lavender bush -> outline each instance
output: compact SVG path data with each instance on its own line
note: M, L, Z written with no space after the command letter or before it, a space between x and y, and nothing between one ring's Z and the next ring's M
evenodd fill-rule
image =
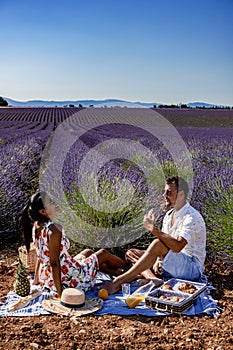
M21 124L17 129L17 123L11 126L13 127L6 127L4 122L1 128L1 137L2 143L0 147L0 205L1 209L0 214L0 232L1 238L4 236L10 236L10 237L19 235L19 219L22 209L29 197L38 187L38 173L41 155L46 142L52 130L51 126L49 126L45 129L36 127L32 129L26 127L21 128Z

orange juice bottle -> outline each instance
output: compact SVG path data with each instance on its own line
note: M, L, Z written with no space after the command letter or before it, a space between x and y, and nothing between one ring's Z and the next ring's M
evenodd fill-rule
M139 288L131 295L125 300L126 304L131 308L135 308L138 304L146 300L145 299L145 298L153 288L154 287L154 283L153 280L147 284Z
M145 296L137 294L134 294L132 295L125 300L126 304L131 308L135 308L140 302L145 301Z

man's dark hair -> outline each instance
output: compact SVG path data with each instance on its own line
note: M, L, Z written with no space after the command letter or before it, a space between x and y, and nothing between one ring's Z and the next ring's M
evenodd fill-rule
M187 182L181 177L175 176L171 176L173 177L168 177L166 180L166 184L176 184L178 192L179 191L183 191L185 195L185 198L187 198L189 190L189 187Z

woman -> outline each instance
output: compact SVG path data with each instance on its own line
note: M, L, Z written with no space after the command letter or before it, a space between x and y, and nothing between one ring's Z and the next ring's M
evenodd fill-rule
M76 257L71 257L68 251L70 244L61 225L55 224L53 220L59 209L56 203L52 201L46 193L42 192L38 192L32 196L29 202L23 210L21 222L26 248L29 253L30 247L30 243L33 239L35 243L38 258L35 270L34 284L40 283L41 287L49 289L56 289L57 296L61 298L62 289L69 287L73 287L85 290L85 291L94 286L96 275L98 270L115 275L121 274L125 270L126 262L118 257L113 255L104 249L100 249L95 253L89 249L84 250ZM32 228L32 221L34 224Z

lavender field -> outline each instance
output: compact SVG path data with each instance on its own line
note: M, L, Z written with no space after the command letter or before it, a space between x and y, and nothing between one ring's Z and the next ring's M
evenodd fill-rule
M175 126L185 145L191 157L193 174L193 188L191 200L191 204L201 212L206 221L208 233L208 250L207 263L212 265L212 269L221 265L223 270L232 269L233 261L233 171L233 110L180 110L163 109L150 111L158 112ZM98 191L100 197L112 202L116 201L120 183L131 183L134 193L128 205L122 210L115 211L113 215L103 211L94 209L88 204L78 188L78 171L83 159L91 149L103 141L107 142L113 138L129 138L135 145L139 144L154 152L164 175L169 175L175 172L176 168L167 148L157 139L138 128L112 123L85 131L77 142L73 144L66 156L62 170L63 188L70 206L79 213L83 221L96 227L102 227L106 229L128 223L142 213L144 208L144 199L148 192L148 176L137 163L137 157L133 160L126 160L122 152L122 156L104 163L98 173ZM39 188L39 172L41 165L41 158L47 142L62 122L76 113L80 113L83 109L75 108L0 108L0 115L0 240L13 239L20 236L19 221L20 213L29 195ZM96 120L99 114L107 114L111 120L111 109L120 114L129 113L137 115L139 109L132 109L123 113L121 108L117 108L96 109ZM142 235L140 239L127 245L148 244L148 235ZM89 182L91 174L87 174L85 179ZM95 247L94 236L92 242ZM120 191L125 191L123 186Z

